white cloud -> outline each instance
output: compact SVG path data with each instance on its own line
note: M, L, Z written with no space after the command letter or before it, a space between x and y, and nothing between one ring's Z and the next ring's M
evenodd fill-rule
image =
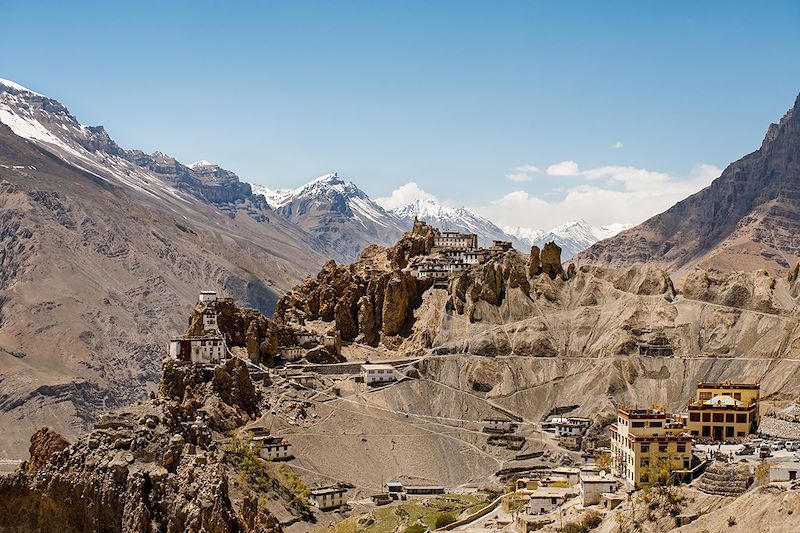
M553 164L547 167L546 172L548 175L555 176L575 176L580 173L579 168L576 162L571 160L568 160Z
M623 147L623 143L620 141L618 141L612 145L611 144L611 148L618 149L624 148Z
M425 200L430 200L438 202L438 199L433 195L421 189L416 182L409 182L392 191L388 197L375 198L375 201L385 209L393 209L404 206L418 199Z
M512 172L506 175L507 179L513 182L522 182L531 181L533 178L532 174L539 172L538 167L529 164L525 164L512 169Z
M551 194L552 190L544 192L537 196L521 190L511 192L486 204L472 209L501 226L548 229L575 219L583 219L593 226L605 226L616 222L637 224L667 209L679 201L702 189L721 173L721 169L709 164L697 164L686 177L676 178L666 173L628 166L611 165L581 171L575 161L566 161L549 166L546 173L557 176L578 176L584 179L584 183L571 187L556 195Z

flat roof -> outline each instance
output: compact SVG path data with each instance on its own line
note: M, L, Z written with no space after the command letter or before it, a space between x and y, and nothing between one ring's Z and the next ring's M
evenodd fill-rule
M362 363L361 368L367 370L374 370L383 369L385 370L394 369L394 366L390 364L373 364L369 363L367 364L363 364Z
M170 341L195 340L222 340L222 336L197 336L181 335L183 336L172 337Z
M735 383L727 381L725 382L697 382L697 388L714 388L745 389L752 389L750 390L760 389L760 383Z
M570 494L574 494L578 492L573 488L546 487L547 488L539 488L535 490L530 494L531 498L550 497L565 497Z
M338 487L327 487L323 488L313 489L310 492L311 495L319 495L326 494L343 492L347 492L348 488Z
M612 477L605 477L597 475L589 475L587 476L581 476L581 482L586 483L616 483L617 481Z

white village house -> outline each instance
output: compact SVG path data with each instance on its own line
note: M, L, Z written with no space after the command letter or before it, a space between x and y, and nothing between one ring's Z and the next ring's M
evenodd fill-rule
M379 383L385 383L395 381L396 379L394 366L387 364L361 364L361 370L364 383L368 385Z

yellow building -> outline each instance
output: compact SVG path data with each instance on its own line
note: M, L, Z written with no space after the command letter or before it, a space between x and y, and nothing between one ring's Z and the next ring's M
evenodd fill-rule
M756 429L758 421L758 406L760 391L760 384L737 384L727 381L723 383L710 383L702 382L698 383L695 400L688 403L688 425L691 435L713 439L717 441L740 441Z
M674 471L689 471L692 466L692 438L686 431L685 426L672 415L660 409L649 409L629 408L619 405L617 422L611 426L611 473L636 488L649 485L662 476L670 477Z

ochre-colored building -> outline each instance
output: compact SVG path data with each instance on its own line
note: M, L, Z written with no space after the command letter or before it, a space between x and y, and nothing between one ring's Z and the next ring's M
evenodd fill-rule
M660 409L629 408L620 404L618 408L617 422L611 426L611 469L613 474L636 488L650 485L665 472L671 474L677 470L690 470L692 462L692 439L683 423L673 416Z
M695 401L690 401L688 407L688 426L690 433L694 436L710 438L719 441L726 441L733 442L742 440L757 428L758 420L758 406L760 391L760 384L738 384L728 381L721 383L712 383L702 382L698 383Z

